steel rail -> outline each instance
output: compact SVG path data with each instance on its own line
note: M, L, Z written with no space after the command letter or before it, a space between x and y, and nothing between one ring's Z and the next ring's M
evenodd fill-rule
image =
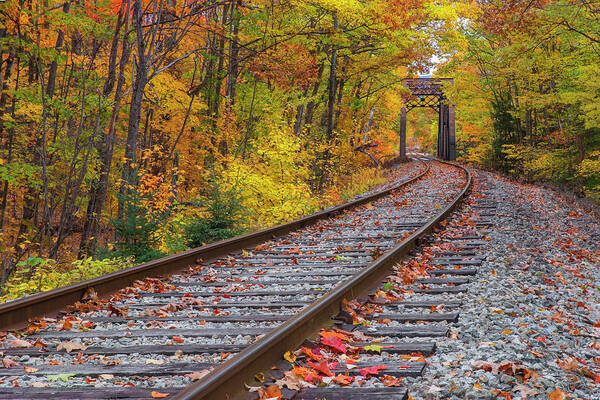
M291 222L282 224L262 230L217 242L135 266L96 278L84 281L60 288L24 297L0 305L0 329L5 331L24 328L31 319L46 317L54 317L68 306L80 301L89 289L93 289L101 297L105 297L132 284L136 280L162 275L176 273L199 261L208 262L218 259L231 253L245 249L313 224L318 221L332 217L355 207L374 201L418 180L429 172L429 165L423 162L425 169L419 174L391 187L368 195L363 197L298 219Z
M350 278L342 282L324 296L301 312L218 367L203 379L189 386L174 398L178 400L215 400L232 399L244 393L244 384L250 382L258 372L267 371L278 362L286 351L295 349L308 337L312 336L320 329L331 325L334 316L340 311L343 300L355 298L363 296L389 274L393 266L416 246L420 238L427 234L452 212L466 195L472 184L472 177L469 171L463 167L452 163L435 160L456 167L466 175L466 185L454 200L439 212L423 226L375 261Z

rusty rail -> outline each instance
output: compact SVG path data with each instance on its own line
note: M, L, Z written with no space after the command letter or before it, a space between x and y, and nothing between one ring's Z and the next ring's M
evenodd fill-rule
M319 212L293 221L252 233L213 243L178 254L169 256L89 280L83 281L75 284L25 297L9 302L0 305L0 330L5 330L19 329L25 327L31 319L56 316L60 311L82 299L85 293L90 289L94 289L100 297L104 297L132 284L135 280L177 272L199 261L208 262L217 259L233 252L248 248L312 224L320 220L329 218L357 206L374 201L400 188L416 181L426 175L430 168L427 164L425 170L416 176L396 185L369 195Z
M323 297L264 337L260 339L217 368L203 379L192 385L175 397L179 400L220 400L234 398L245 392L244 383L250 382L257 372L268 370L279 361L285 352L296 348L307 338L332 323L332 319L339 311L343 300L360 297L365 294L389 274L393 266L413 249L417 244L419 239L428 233L452 212L466 195L472 184L472 178L470 172L461 166L451 163L437 160L441 162L456 167L466 175L465 187L452 202L441 210L426 224L354 276L342 282Z

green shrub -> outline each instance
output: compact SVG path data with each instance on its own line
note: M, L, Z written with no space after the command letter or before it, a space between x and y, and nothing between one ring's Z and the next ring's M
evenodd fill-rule
M211 189L204 203L206 210L206 216L186 223L184 227L184 233L188 246L193 248L208 243L233 237L244 232L243 224L245 220L245 216L244 209L239 198L239 193L232 189L224 190L216 183Z
M50 259L42 259L38 257L30 257L28 260L18 264L17 270L6 283L3 289L3 294L0 298L0 303L38 292L42 292L62 287L124 269L132 266L132 259L117 258L100 260L94 260L90 257L85 259L73 261L73 269L66 272L60 272L56 270L55 261Z
M141 263L149 261L164 256L164 253L156 249L158 244L157 232L166 219L166 214L148 209L145 205L150 203L151 194L140 194L138 191L134 190L127 193L122 196L124 207L124 219L111 219L119 241L115 243L117 250L111 256L124 257L128 257L133 256L136 262Z

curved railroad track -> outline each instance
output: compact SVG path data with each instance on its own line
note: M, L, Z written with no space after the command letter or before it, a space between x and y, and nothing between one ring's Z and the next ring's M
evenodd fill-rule
M24 338L9 334L0 344L6 368L0 368L0 399L60 398L206 398L223 399L242 392L246 383L259 371L269 369L282 355L328 324L339 311L343 301L364 295L389 273L394 264L414 247L418 240L451 212L464 196L471 184L470 174L462 167L425 159L422 169L414 176L389 184L382 190L364 195L354 201L284 225L214 244L79 284L0 305L0 329L23 326L29 318L55 315L68 304L74 304L67 314L58 314L57 319L42 319L28 326ZM430 344L415 344L401 350L432 351ZM404 335L419 336L423 329L418 326L404 330ZM107 298L116 289L122 289Z

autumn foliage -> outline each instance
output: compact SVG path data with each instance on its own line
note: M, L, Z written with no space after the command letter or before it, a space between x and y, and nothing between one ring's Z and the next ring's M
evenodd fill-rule
M377 0L365 1L227 1L123 0L72 2L8 0L0 5L0 202L2 284L18 275L18 284L31 278L42 263L66 274L74 259L132 257L138 261L183 250L192 242L185 236L192 221L217 219L210 209L215 193L241 205L242 214L219 236L210 231L199 239L221 237L286 221L342 200L381 181L381 172L375 166L384 156L393 156L399 143L395 125L399 101L398 82L407 75L426 68L435 49L430 45L451 29L453 2ZM367 153L354 150L361 142L374 144Z

